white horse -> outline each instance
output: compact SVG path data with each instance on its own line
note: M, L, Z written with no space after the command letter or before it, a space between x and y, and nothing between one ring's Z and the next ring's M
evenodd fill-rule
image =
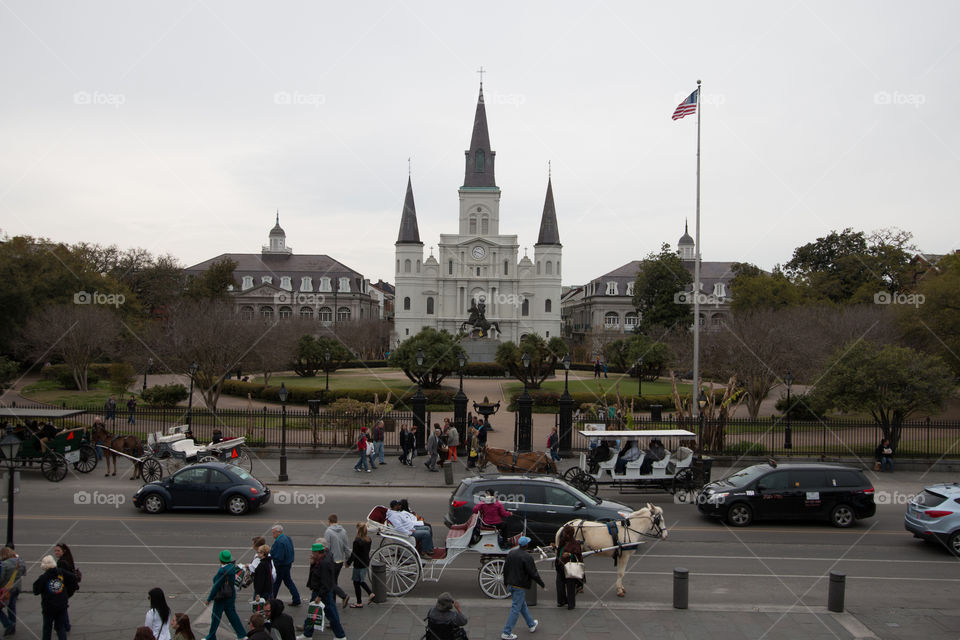
M578 519L567 522L565 526L572 526L575 531L575 538L581 543L584 552L612 547L618 544L623 545L640 542L647 538L666 539L668 534L663 522L663 508L647 503L647 506L632 513L626 518L616 523L617 541L615 542L608 529L608 523ZM592 554L597 556L616 557L617 575L617 597L624 597L623 578L628 561L634 550L612 549ZM555 545L559 540L562 528L556 534Z

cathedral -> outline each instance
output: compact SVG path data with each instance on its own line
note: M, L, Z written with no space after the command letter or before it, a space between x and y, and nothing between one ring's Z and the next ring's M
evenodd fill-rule
M396 246L395 345L414 335L427 326L455 334L462 330L475 337L517 342L525 335L534 333L546 338L560 336L561 248L551 180L549 176L538 236L532 258L525 253L521 258L517 236L500 233L500 190L495 181L495 153L491 148L481 82L469 150L465 151L465 174L463 184L459 189L459 228L457 233L441 234L436 255L424 256L424 245L420 238L411 180L408 181Z

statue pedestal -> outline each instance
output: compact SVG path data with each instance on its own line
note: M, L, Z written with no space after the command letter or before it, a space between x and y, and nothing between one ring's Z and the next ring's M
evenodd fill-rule
M467 354L469 362L495 362L495 354L500 342L497 338L483 338L465 337L460 340L461 346Z

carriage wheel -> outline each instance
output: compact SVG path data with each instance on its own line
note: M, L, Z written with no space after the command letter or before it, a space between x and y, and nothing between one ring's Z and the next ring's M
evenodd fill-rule
M79 451L80 457L78 461L73 465L75 469L81 473L88 473L94 470L98 463L95 450L92 446L84 444L80 446Z
M564 475L564 479L570 484L580 490L592 496L596 497L598 493L599 487L597 480L580 468L575 466Z
M693 474L691 469L687 468L679 471L673 478L671 489L671 493L676 494L679 492L690 492L694 489L693 482Z
M66 461L62 455L54 452L49 452L42 457L41 466L41 471L48 481L54 482L58 482L64 479L68 471Z
M168 476L173 474L185 465L185 461L183 458L171 457L165 460L166 472Z
M505 560L501 558L494 558L482 563L478 575L479 586L485 595L490 598L497 599L504 599L510 596L508 589L503 583L503 572Z
M161 463L155 457L147 457L142 462L140 466L142 479L148 483L156 481L161 479L163 475L163 469Z
M198 459L198 463L203 463L218 462L221 460L217 457L212 455L207 455Z
M401 596L410 592L420 580L422 571L420 562L413 550L402 544L394 543L384 545L377 549L371 557L371 563L379 563L385 565L386 572L385 581L387 596Z

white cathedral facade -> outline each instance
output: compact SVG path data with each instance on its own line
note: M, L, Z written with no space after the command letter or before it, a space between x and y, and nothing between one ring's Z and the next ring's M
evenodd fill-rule
M550 177L533 257L520 256L517 235L500 234L500 191L495 182L495 152L491 150L481 83L469 151L465 152L465 179L459 190L459 228L456 234L441 234L437 254L424 257L424 245L419 235L411 181L408 182L396 248L395 344L415 335L426 326L456 334L470 315L471 306L484 304L486 320L497 325L500 330L491 329L486 337L517 342L525 335L535 333L546 339L561 335L561 315L560 311L562 255Z

